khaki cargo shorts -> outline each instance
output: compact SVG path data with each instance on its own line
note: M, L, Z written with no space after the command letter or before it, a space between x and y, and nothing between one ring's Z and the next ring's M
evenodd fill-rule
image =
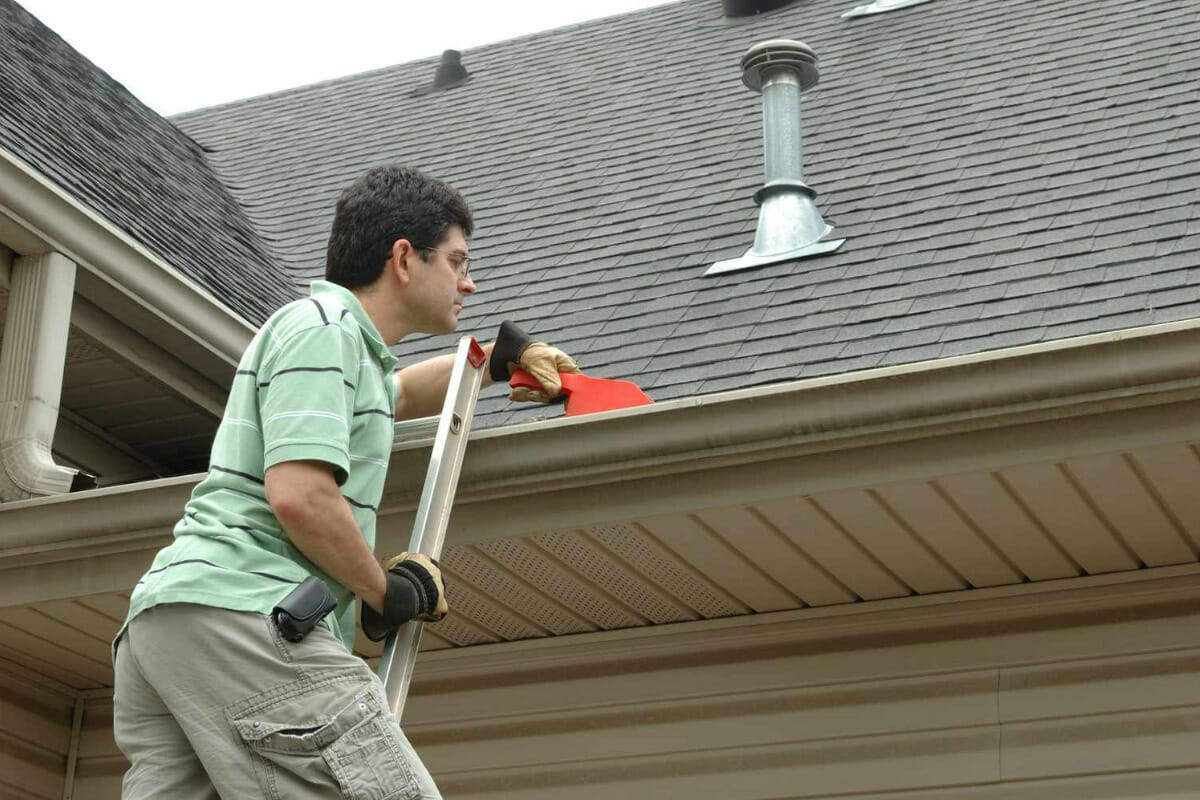
M189 604L158 605L136 616L115 646L114 734L119 747L132 764L123 781L123 800L169 797L178 800L227 798L354 798L358 800L441 800L437 788L389 711L379 679L322 624L298 644L284 641L267 616Z

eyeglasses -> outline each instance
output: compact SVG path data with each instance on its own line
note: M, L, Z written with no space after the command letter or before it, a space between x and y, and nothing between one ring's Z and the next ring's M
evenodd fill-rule
M447 252L439 250L435 248L422 247L416 249L422 252L429 253L441 254L445 255L447 260L459 279L464 281L469 275L471 258L459 250L455 250Z

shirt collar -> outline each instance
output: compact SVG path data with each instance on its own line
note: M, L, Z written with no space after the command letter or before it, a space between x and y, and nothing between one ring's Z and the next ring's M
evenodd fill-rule
M348 310L360 326L369 347L385 371L389 373L396 367L397 360L384 342L375 325L366 312L358 298L349 290L341 285L321 280L311 282L310 293L312 297L327 297L335 299Z

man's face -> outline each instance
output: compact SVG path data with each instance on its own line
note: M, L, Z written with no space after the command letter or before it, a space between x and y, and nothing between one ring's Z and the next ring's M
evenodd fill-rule
M450 333L456 329L458 316L467 296L475 292L476 287L469 274L469 247L462 229L457 225L451 225L442 241L434 247L413 253L411 264L412 281L409 288L410 311L419 322L421 331L434 334Z

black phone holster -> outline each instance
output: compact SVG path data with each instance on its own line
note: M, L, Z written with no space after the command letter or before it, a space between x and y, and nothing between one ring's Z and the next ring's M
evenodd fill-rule
M292 642L299 642L331 611L337 606L337 601L323 581L314 576L309 576L272 609L272 619L283 638Z

